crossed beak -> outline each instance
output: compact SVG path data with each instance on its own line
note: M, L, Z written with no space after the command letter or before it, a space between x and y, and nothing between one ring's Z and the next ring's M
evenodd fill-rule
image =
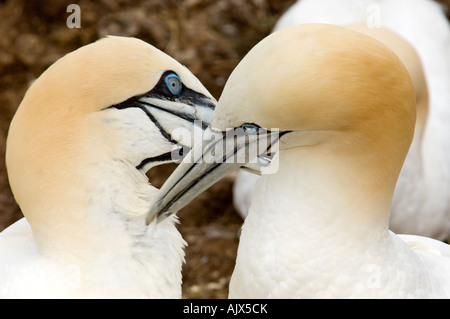
M181 209L202 192L229 173L240 168L246 169L254 173L260 174L270 167L276 153L276 149L281 134L277 131L269 131L261 129L251 133L246 132L237 128L223 132L207 128L204 133L201 141L196 141L193 148L167 180L159 191L156 201L146 218L147 225L155 218L160 221Z

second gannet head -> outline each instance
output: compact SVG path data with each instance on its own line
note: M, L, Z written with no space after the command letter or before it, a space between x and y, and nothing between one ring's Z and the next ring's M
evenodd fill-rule
M246 133L243 138L259 140L271 135L275 128L280 131L280 159L284 149L304 147L327 154L331 158L358 158L371 168L364 173L364 179L370 179L373 187L387 188L387 197L391 196L403 162L414 134L415 116L415 94L408 72L395 53L373 38L345 28L329 25L311 24L291 27L270 35L253 48L235 69L226 84L211 122L211 128L220 132L241 127ZM174 212L182 207L196 195L228 172L243 165L226 163L182 163L160 190L159 201L154 205L151 216L160 215L164 212ZM236 147L229 147L231 153L249 144L238 142ZM354 165L354 161L348 161L348 165ZM229 158L231 154L226 154L224 158ZM267 151L263 148L259 153Z
M6 161L9 179L14 196L31 226L36 239L42 246L73 245L82 241L86 244L95 246L93 242L85 243L100 233L99 228L107 226L90 213L96 212L115 218L120 215L123 220L141 216L142 224L152 195L145 172L154 165L171 160L171 154L178 142L172 133L175 128L183 127L191 131L207 127L216 102L195 76L185 67L153 46L135 38L109 37L81 48L63 57L46 70L29 88L12 121L7 141ZM189 147L190 140L184 139L181 143Z

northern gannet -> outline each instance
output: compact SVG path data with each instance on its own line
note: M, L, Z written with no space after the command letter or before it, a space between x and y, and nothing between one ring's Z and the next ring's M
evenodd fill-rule
M194 159L190 156L173 172L161 189L150 215L161 219L181 207L204 189L242 163L224 161L257 142L270 138L269 147L259 148L257 155L269 150L275 153L274 144L279 139L279 167L276 173L263 175L257 184L251 207L242 229L236 265L230 281L230 298L391 298L450 297L450 246L430 238L415 236L399 236L388 230L390 208L396 182L413 138L416 118L415 93L408 71L392 50L373 38L347 28L323 24L304 24L276 32L264 39L249 52L232 73L220 98L211 122L211 129L220 135L240 127L246 133L237 137L233 134L223 139L214 137L213 143L193 146ZM195 153L198 148L203 149L202 160L198 161ZM215 153L222 148L224 142L226 151L216 158Z
M402 170L395 191L391 210L390 229L396 233L409 233L444 240L450 237L450 145L450 98L450 26L441 6L434 1L426 0L388 0L382 1L366 0L299 0L279 20L274 29L275 31L291 26L304 23L327 23L346 26L358 24L360 31L373 36L387 45L396 52L407 65L412 74L416 93L418 111L417 115L416 134ZM260 176L242 171L236 177L233 192L233 200L237 211L245 218L249 209L253 191ZM398 47L406 39L414 49L406 51ZM396 41L390 41L391 35L386 36L386 29L403 38ZM415 49L420 58L419 63L408 63L416 59Z
M68 54L49 67L29 88L12 121L7 140L6 165L12 191L25 217L0 233L0 298L181 298L182 267L185 243L175 226L176 218L167 219L164 223L145 225L146 215L157 191L149 182L145 174L151 167L172 160L171 152L178 153L177 138L171 134L177 128L184 128L192 132L206 127L210 120L216 101L191 72L172 58L150 45L136 38L108 37ZM188 146L191 141L186 139L182 144Z

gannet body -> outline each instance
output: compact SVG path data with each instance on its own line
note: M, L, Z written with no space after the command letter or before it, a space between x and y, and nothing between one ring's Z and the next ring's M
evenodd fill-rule
M345 26L356 25L366 26L366 30L358 30L373 36L395 50L399 41L385 42L383 36L377 38L377 33L389 29L410 43L420 58L426 83L414 83L417 91L418 114L415 138L400 175L394 196L390 222L390 228L396 233L408 233L435 238L441 240L447 239L450 235L450 128L449 124L450 117L450 26L440 5L431 0L386 0L382 1L368 0L299 0L278 21L274 30L279 30L294 25L306 23L327 23ZM243 219L247 215L252 195L259 177L241 170L236 178L233 194L234 205ZM412 55L414 59L415 52L411 51L400 57L406 64Z
M108 37L70 53L53 64L29 88L12 121L7 140L6 163L12 191L25 217L0 233L0 298L181 298L181 269L184 258L185 242L176 228L176 216L158 224L146 225L145 220L149 208L157 191L149 182L145 174L151 167L171 160L170 152L177 149L177 142L171 134L175 128L182 127L191 131L200 130L208 124L216 101L189 70L167 55L147 43L134 38Z
M394 52L377 40L360 32L337 26L324 24L304 24L276 32L264 39L249 52L235 69L228 80L211 121L211 130L221 133L232 128L241 128L246 132L243 136L226 138L207 145L194 146L193 153L201 146L204 156L222 148L223 142L227 146L225 154L214 162L207 157L202 161L183 161L162 187L150 214L162 218L177 210L210 185L242 164L219 161L270 137L278 137L256 153L262 156L269 150L278 154L279 166L275 173L262 175L256 186L249 213L243 225L235 268L230 282L229 297L234 298L450 298L450 246L430 238L415 236L397 236L388 229L390 210L396 182L414 136L416 117L416 99L414 87L408 70ZM273 149L278 142L279 150Z

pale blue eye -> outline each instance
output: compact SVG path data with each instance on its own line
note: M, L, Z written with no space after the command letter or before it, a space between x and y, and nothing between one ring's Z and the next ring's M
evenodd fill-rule
M260 127L257 125L255 124L245 123L241 125L241 127L247 135L248 134L256 134Z
M165 82L168 89L173 95L179 95L181 92L183 87L181 79L174 73L169 73L165 78Z

